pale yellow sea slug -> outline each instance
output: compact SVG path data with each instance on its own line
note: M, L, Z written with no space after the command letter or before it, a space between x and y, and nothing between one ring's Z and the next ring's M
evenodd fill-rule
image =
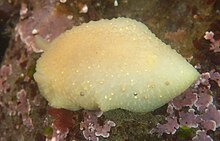
M95 110L98 109L105 111L120 108L135 112L148 112L160 107L168 102L188 88L197 78L200 74L186 60L168 45L164 43L153 34L144 24L128 18L119 18L110 20L92 21L73 28L63 33L50 43L45 43L39 38L36 39L37 44L45 49L44 52L37 62L36 69L34 77L39 87L41 93L48 101L50 105L54 107L67 109L75 111L81 109Z

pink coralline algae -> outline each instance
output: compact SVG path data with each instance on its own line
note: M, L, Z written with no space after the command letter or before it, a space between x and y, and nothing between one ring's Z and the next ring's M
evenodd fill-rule
M196 93L195 92L194 93L192 89L188 89L184 92L185 93L177 97L173 100L170 102L170 106L171 104L175 109L179 109L177 110L184 108L182 107L187 106L192 107L195 102L195 100L196 102L198 98Z
M86 140L97 141L99 140L99 137L103 137L105 138L109 137L111 128L115 126L115 124L113 121L109 120L98 119L101 117L102 113L101 111L90 111L84 110L83 112L82 110L83 121L81 121L80 126L80 130L84 131L82 133L82 134ZM58 141L62 141L66 139L69 134L70 130L74 130L75 123L77 122L76 119L78 119L78 115L73 112L68 110L62 109L49 108L48 113L48 114L52 116L52 124L51 126L53 130L51 139L49 135L49 139Z
M56 0L52 0L48 1L44 1L46 2L40 7L34 7L34 10L28 10L28 6L26 3L22 3L20 13L20 21L18 25L16 26L17 36L20 36L21 40L25 43L26 46L25 46L29 53L33 51L37 53L39 52L43 52L43 50L37 47L34 40L34 36L37 34L44 38L45 40L50 41L63 32L68 28L72 27L73 23L73 19L68 19L68 15L61 13L59 13L58 7L59 5L56 6L57 2Z
M202 119L208 121L206 120L210 120L215 121L217 129L219 126L220 128L220 110L217 110L215 105L211 104L212 105L208 105L210 106L206 109L204 114L202 115L201 116Z
M195 86L196 88L200 86L198 85L201 85L207 87L209 90L211 86L210 85L209 81L210 77L210 73L208 72L204 72L206 73L202 73L200 76L199 81L196 82Z
M4 79L8 78L6 77L12 74L12 65L3 65L1 68L0 73L0 77L1 75Z
M109 133L111 129L111 128L115 126L115 123L113 121L107 120L101 123L101 121L99 121L98 117L100 117L102 113L99 111L88 111L84 110L83 113L84 119L85 120L80 123L80 129L83 130L83 134L85 138L85 139L93 141L97 141L99 140L99 136L101 136L105 138L109 137Z
M204 111L213 101L213 97L209 94L209 90L208 89L204 87L200 87L198 91L198 99L195 103L194 105L196 106L199 111Z
M216 40L214 37L214 33L211 31L207 31L204 36L205 39L209 41L210 41L210 48L209 49L214 51L215 52L220 52L220 39Z
M158 124L157 127L151 130L151 133L156 133L160 135L164 133L168 134L175 133L178 128L182 126L186 126L185 127L198 129L196 133L196 136L191 140L196 141L212 141L212 138L208 135L208 131L212 130L213 131L217 130L215 129L219 127L220 127L220 112L213 103L213 95L211 90L209 89L213 86L210 83L210 81L214 81L219 85L220 74L216 71L214 70L209 71L211 72L206 72L201 74L200 78L195 82L194 86L185 91L183 94L178 97L174 99L168 104L167 111L169 115L165 124Z
M195 110L193 109L189 109L188 112L180 111L179 116L179 121L180 125L190 127L197 128L198 126L197 119L197 115L195 115Z
M5 93L10 89L10 86L8 82L7 81L8 75L9 77L12 73L12 65L2 65L2 67L0 69L0 96Z
M196 132L196 136L191 140L196 141L213 141L211 137L206 135L206 131L202 130L199 130Z
M216 122L212 120L202 120L200 123L200 124L203 130L204 129L206 131L210 130L215 131L216 129Z
M15 103L12 101L8 101L7 103L7 107L6 104L1 103L3 104L1 106L5 108L6 110L7 108L7 114L10 116L15 116L17 113L17 107L16 103Z
M215 71L214 69L210 71L210 79L216 82L220 88L220 73Z
M157 133L158 135L162 135L163 133L170 134L175 134L177 128L178 130L179 126L179 123L177 121L177 117L167 117L166 119L167 123L163 124L157 124L157 128L150 131L150 133Z
M26 91L23 89L22 89L18 92L17 93L18 105L17 109L18 107L18 114L21 114L22 118L23 124L31 130L33 129L33 125L32 120L29 116L30 114L30 109L31 109L29 101L26 96Z

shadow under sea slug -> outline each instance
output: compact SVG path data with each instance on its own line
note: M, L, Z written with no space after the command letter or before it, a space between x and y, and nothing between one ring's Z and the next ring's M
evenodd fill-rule
M83 109L94 110L99 109L102 111L106 111L119 108L135 112L146 112L154 110L165 104L180 94L190 86L197 78L199 74L185 59L168 45L164 43L153 34L144 24L128 18L119 18L110 20L92 21L73 28L63 33L49 44L39 37L36 37L36 43L42 48L44 48L44 52L37 62L36 71L34 77L39 87L41 94L48 100L50 105L54 107L68 109L73 111Z

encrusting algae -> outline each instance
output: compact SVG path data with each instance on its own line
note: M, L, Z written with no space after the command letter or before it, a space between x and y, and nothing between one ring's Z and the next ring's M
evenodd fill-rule
M75 111L82 109L94 110L98 109L105 111L120 108L135 112L146 112L154 110L165 104L180 94L190 86L197 78L199 74L185 59L169 46L165 44L154 35L144 24L128 18L119 18L110 20L92 21L73 28L65 32L50 43L45 43L41 38L37 37L36 42L41 48L47 48L40 58L37 62L36 71L34 77L38 84L41 94L48 100L50 105L54 107L67 109Z

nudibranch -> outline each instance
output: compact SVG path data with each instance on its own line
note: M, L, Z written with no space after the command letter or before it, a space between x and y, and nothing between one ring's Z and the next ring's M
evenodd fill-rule
M39 87L40 92L48 101L51 107L68 109L74 111L82 109L93 110L99 109L104 112L110 110L120 108L135 112L148 112L160 107L179 95L191 85L196 80L199 75L195 68L191 65L179 54L168 45L164 43L159 39L142 23L128 18L118 18L109 20L105 19L98 21L92 21L73 28L63 33L49 44L37 37L36 41L37 45L45 49L43 53L37 62L34 77Z

